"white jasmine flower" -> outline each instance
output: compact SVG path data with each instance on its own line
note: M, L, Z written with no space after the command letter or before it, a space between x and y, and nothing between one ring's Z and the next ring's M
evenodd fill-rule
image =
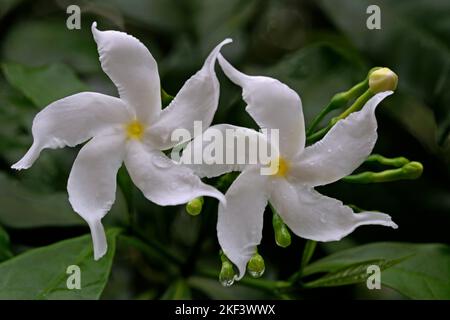
M373 224L398 228L389 215L377 212L363 212L355 214L352 209L338 200L322 195L313 189L315 187L332 183L350 174L359 167L371 152L377 139L375 110L377 105L386 97L390 95L391 91L377 94L359 111L338 122L321 141L305 148L305 128L301 100L297 93L276 79L259 76L249 76L239 72L219 54L219 62L226 75L236 84L243 88L243 98L247 104L246 110L262 129L279 129L279 145L277 156L271 160L276 162L275 170L272 175L262 175L260 171L261 165L233 166L195 165L194 169L202 176L216 176L238 168L243 171L229 188L225 196L227 201L226 206L219 204L217 230L219 242L225 254L239 269L238 280L244 276L249 259L254 255L262 237L263 214L268 201L273 205L290 229L298 236L318 241L338 241L359 226ZM206 130L225 130L231 125L215 125ZM262 135L255 131L246 130L245 135ZM194 142L185 149L190 151ZM194 152L202 152L194 148Z
M221 47L232 40L225 40L212 51L199 71L185 83L176 97L167 108L161 110L161 98L160 81L156 62L146 47L137 39L123 32L111 31L98 31L95 22L92 26L92 33L97 44L102 68L117 87L120 98L89 92L78 93L54 102L37 114L33 122L32 130L34 141L31 147L24 157L11 167L18 170L29 168L35 161L42 150L48 148L52 149L77 145L91 139L88 143L83 146L75 161L69 177L67 189L72 207L89 225L93 239L95 260L99 259L106 253L107 245L104 231L101 220L110 209L115 200L116 186L116 174L124 161L132 180L148 199L162 206L182 204L200 196L212 196L224 202L223 195L212 187L205 184L188 168L172 161L161 151L172 148L177 142L171 142L171 134L174 129L183 128L192 133L194 120L199 120L209 127L218 104L219 94L219 85L214 70L215 61Z

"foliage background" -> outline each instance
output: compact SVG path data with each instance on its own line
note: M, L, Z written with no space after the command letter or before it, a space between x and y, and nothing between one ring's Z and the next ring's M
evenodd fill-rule
M290 0L122 0L94 1L56 0L52 1L0 0L0 60L2 64L0 79L0 262L0 298L94 298L123 299L218 298L250 299L259 298L316 298L331 297L388 299L419 298L450 298L450 251L449 246L450 200L450 89L450 2L442 0L338 0L300 1ZM370 291L362 284L311 289L298 288L283 293L255 288L251 281L228 288L222 287L214 276L221 269L215 227L217 202L207 201L207 210L197 217L187 215L183 207L159 207L149 202L136 189L126 188L118 191L117 201L106 219L106 226L125 229L119 237L117 229L109 229L110 249L107 257L97 264L92 261L89 236L87 225L70 209L65 188L71 165L79 148L45 151L30 170L18 173L8 168L31 146L31 123L35 114L50 102L76 92L89 90L116 95L115 88L101 70L89 25L95 20L101 29L124 30L140 39L158 60L162 87L173 96L188 77L198 70L209 51L224 38L231 37L235 42L222 50L225 56L245 72L275 77L288 84L301 95L307 123L323 108L334 94L347 89L364 78L371 66L386 66L398 73L400 81L398 91L378 109L379 137L375 151L389 157L403 156L424 164L424 174L419 180L367 185L357 185L338 182L319 191L365 209L374 209L389 213L400 228L396 230L374 226L362 227L340 242L319 244L312 260L367 243L386 241L411 243L402 245L392 243L349 253L342 259L349 266L365 254L370 259L403 257L407 251L414 261L389 273L383 289ZM266 260L265 280L284 280L298 269L305 240L295 237L288 249L278 248L274 243L269 209L267 209L263 241L259 250ZM219 107L214 122L257 127L245 112L239 89L231 84L217 68L222 90ZM77 292L65 290L65 267L76 263L82 267L82 290ZM79 4L82 9L82 29L70 31L65 27L68 4ZM366 29L366 8L371 4L380 5L382 15L382 30ZM129 215L130 201L136 210L131 229ZM443 243L437 246L419 247L414 243ZM128 181L123 169L119 176L123 187ZM329 272L337 266L327 268L326 264L319 272Z

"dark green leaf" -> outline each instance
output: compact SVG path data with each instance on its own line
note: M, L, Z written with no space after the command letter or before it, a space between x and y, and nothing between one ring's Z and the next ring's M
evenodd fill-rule
M61 63L67 64L77 71L85 73L90 73L101 72L96 45L90 30L90 25L82 25L82 30L70 30L66 28L65 19L59 19L24 20L13 25L10 30L2 40L2 56L4 61L21 63L26 65L41 66L46 64ZM49 84L50 87L56 84Z
M120 233L119 229L111 229L107 231L108 253L101 259L95 262L93 255L91 237L87 235L72 239L59 242L52 245L31 250L0 264L0 299L98 299L107 283L114 257L116 244L116 237ZM81 289L68 290L67 281L70 274L67 274L67 268L72 265L79 266L81 273Z
M67 192L41 193L30 190L22 185L18 180L11 178L0 172L0 202L2 204L0 208L0 223L13 228L29 228L47 226L62 226L85 225L84 220L75 213L69 204ZM125 216L126 208L122 194L118 192L116 201L105 220L112 223L123 222Z
M0 225L0 262L4 261L12 257L13 255L10 249L10 242L9 237L6 231Z
M265 74L278 79L284 82L294 89L302 97L303 110L307 122L311 121L321 109L325 107L334 94L348 89L365 78L368 71L358 60L331 44L322 43L308 46L294 53L282 60L273 67L265 71Z
M366 281L369 275L367 271L370 266L375 265L379 267L381 271L393 266L401 261L406 258L402 258L395 260L373 260L355 264L349 266L338 270L338 271L329 273L326 275L316 280L309 282L303 285L309 288L322 287L328 287L345 285L358 283L361 282Z
M23 0L2 0L0 6L0 20L4 16L12 9L22 1Z
M380 0L375 3L381 8L381 30L369 30L366 26L366 20L369 16L366 12L367 7L374 3L369 0L354 1L350 0L340 0L338 6L334 0L320 0L319 4L339 28L345 32L356 46L374 60L391 68L399 74L399 88L420 99L432 107L439 125L440 140L441 144L450 130L450 91L446 89L450 86L450 25L447 20L450 13L450 2L435 0L421 0L399 1Z
M396 290L408 297L416 299L450 299L450 247L442 244L419 244L384 242L365 245L335 253L311 264L304 269L305 276L323 272L334 273L356 265L371 263L375 260L381 260L388 263L391 263L399 259L403 260L385 269L381 274L381 283Z
M59 64L55 64L47 66L37 67L29 67L14 63L8 63L3 65L3 71L10 84L20 91L37 106L42 108L54 101L75 93L81 92L87 90L87 86L79 80L73 71L65 65Z

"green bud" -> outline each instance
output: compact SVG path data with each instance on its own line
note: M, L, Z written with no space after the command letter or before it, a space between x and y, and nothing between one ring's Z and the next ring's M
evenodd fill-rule
M265 270L265 265L263 257L258 253L255 253L249 261L247 265L247 270L252 277L257 278L261 277L263 274Z
M422 175L423 171L423 166L421 163L413 161L403 166L402 170L409 180L410 179L416 179L420 177Z
M200 214L202 210L202 208L204 201L203 197L199 197L189 201L186 205L186 210L190 215L195 216Z
M226 287L232 286L235 280L236 276L236 274L233 265L231 262L221 250L220 252L220 256L222 264L221 270L219 276L219 280L222 285Z
M274 211L272 222L273 227L275 236L275 241L277 245L284 248L288 247L291 243L291 235L287 227L284 223L279 215L275 212Z
M380 68L371 72L369 76L369 87L372 93L376 94L377 93L387 91L393 91L397 88L398 80L398 75L388 68Z

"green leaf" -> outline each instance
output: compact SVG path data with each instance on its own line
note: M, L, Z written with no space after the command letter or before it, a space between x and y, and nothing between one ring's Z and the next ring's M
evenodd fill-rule
M0 171L0 203L0 224L14 228L32 228L46 226L66 226L85 225L84 220L75 213L71 207L66 192L40 193L27 188L17 180L9 177ZM105 222L116 223L122 223L125 219L126 206L122 193L118 191L116 201L108 214L105 218Z
M0 264L0 299L99 299L108 280L114 258L116 243L116 237L120 232L119 228L107 230L108 252L102 259L95 261L93 257L92 243L90 235L87 235L72 239L59 242L52 245L31 250ZM67 268L72 265L77 265L81 272L81 289L67 289L67 283L68 277Z
M42 108L54 101L75 93L85 91L88 89L86 85L80 81L73 71L68 67L62 64L56 64L38 67L30 67L14 63L8 63L3 65L3 71L5 76L11 85L20 91L37 106Z
M136 0L112 0L106 1L94 0L84 6L88 7L92 12L92 8L96 6L104 9L107 6L120 12L129 20L136 24L151 28L153 31L155 28L167 32L171 32L184 31L185 27L185 17L182 3L164 0L154 0L150 1ZM83 9L83 4L80 5Z
M381 261L389 266L384 265L385 269L381 274L381 283L398 291L408 297L416 299L450 299L450 247L442 244L421 244L381 242L356 247L339 252L326 257L311 264L304 269L304 276L325 272L330 273L335 273L349 269L349 271L340 275L344 276L349 273L357 275L358 265L373 264L373 261ZM346 284L344 279L342 284Z
M3 0L1 1L0 10L0 19L4 17L7 13L20 3L23 0Z
M381 8L381 30L369 30L366 26L366 20L369 16L366 12L367 7L374 2L370 0L363 0L359 1L347 0L340 1L338 6L334 0L320 0L319 4L325 12L333 21L350 39L354 45L378 63L388 66L399 74L399 88L420 99L427 105L432 107L439 125L440 140L441 144L450 131L450 93L447 89L450 85L450 25L447 18L450 13L450 2L445 2L438 0L421 0L399 1L379 0L376 4Z
M70 30L66 28L64 18L66 14L62 11L59 19L44 19L38 20L24 19L20 22L16 23L9 28L7 33L2 40L2 61L14 62L27 65L40 66L57 62L69 65L75 70L84 73L97 73L101 71L96 45L91 33L90 26L83 23L81 30Z
M0 172L0 200L1 205L0 210L0 223L13 228L29 228L43 226L60 226L81 225L85 224L84 220L77 215L72 209L68 201L67 193L63 192L57 192L49 194L42 194L30 190L24 187L19 181L15 180Z
M13 255L10 249L10 243L9 236L2 226L0 226L0 262L4 261L12 257Z
M318 279L304 284L304 286L308 288L323 287L329 287L353 284L361 282L366 281L369 275L371 275L367 273L368 266L375 265L379 267L381 271L382 271L400 262L405 258L393 260L373 260L355 264L349 266L338 270L338 271L329 273L326 275Z
M331 97L338 92L346 90L350 88L356 83L364 79L368 71L365 67L358 59L342 50L334 44L326 43L320 43L307 46L288 56L272 67L264 71L264 73L281 81L286 83L298 93L301 97L306 121L309 122L317 115L320 110L328 104Z

